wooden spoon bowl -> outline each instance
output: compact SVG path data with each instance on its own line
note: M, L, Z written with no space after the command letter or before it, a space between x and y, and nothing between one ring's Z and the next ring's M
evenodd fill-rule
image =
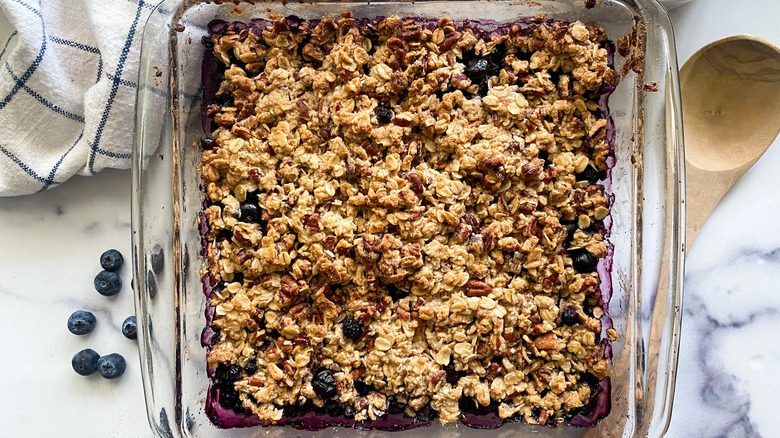
M761 156L772 143L780 131L780 49L767 41L751 35L736 35L710 43L694 54L681 69L680 76L685 137L686 183L686 250L689 250L705 221L720 200L731 187Z

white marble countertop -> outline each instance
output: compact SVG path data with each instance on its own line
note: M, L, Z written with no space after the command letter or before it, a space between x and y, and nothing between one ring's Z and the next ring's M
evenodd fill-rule
M133 437L152 436L145 416L136 342L123 338L119 324L134 311L130 284L130 172L106 171L90 178L78 177L46 192L31 196L0 199L0 348L3 358L0 362L0 437ZM780 181L780 140L768 152L727 195L700 234L687 262L682 340L674 412L668 437L780 437L780 347L775 335L780 332L780 233L775 233L780 207L776 194ZM752 33L780 45L780 3L773 0L697 0L672 11L680 65L697 49L716 38L739 33ZM82 348L92 348L103 354L118 352L129 361L123 378L111 382L96 376L80 377L71 370L70 357ZM108 248L120 249L127 261L121 272L125 284L120 295L108 299L95 293L91 282L100 269L98 256ZM80 338L67 332L66 321L72 311L83 308L92 310L98 318L97 330Z

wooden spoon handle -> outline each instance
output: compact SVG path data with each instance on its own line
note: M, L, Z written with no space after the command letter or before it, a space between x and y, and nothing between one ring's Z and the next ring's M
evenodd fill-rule
M752 164L752 162L738 168L725 171L711 171L700 169L686 160L686 255L688 254L698 233L721 199Z

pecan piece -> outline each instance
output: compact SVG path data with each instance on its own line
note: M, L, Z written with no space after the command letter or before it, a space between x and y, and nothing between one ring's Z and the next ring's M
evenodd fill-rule
M504 165L505 159L502 155L494 152L490 152L481 157L480 163L484 168L491 169L495 169L499 167Z
M409 172L407 176L411 184L413 191L419 196L423 194L425 190L424 186L420 177L416 172Z
M308 231L313 235L321 230L320 221L320 213L313 213L307 218L306 223Z
M446 371L441 369L436 371L435 371L430 374L431 384L435 385L446 375Z
M453 31L448 34L439 46L439 53L443 53L449 50L457 43L461 36L461 33L457 31Z
M467 295L473 297L479 297L486 296L492 292L492 286L489 285L481 280L469 279L465 286Z
M540 177L543 171L544 161L538 158L535 158L530 161L521 167L521 173L526 180L536 180L541 179Z
M464 241L468 240L471 235L472 231L471 226L462 222L458 224L453 232L452 237Z
M534 341L534 345L535 345L537 349L544 350L556 349L557 340L557 336L553 333L550 332L537 337Z
M464 222L472 227L472 230L477 229L478 229L479 225L479 221L477 217L470 213L466 213L463 217Z

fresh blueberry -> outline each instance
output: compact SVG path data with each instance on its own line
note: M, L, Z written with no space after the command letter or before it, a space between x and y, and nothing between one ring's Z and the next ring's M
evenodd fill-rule
M98 370L102 377L109 379L115 379L121 376L124 372L126 368L126 361L119 353L113 353L106 356L101 356L97 363Z
M255 204L251 203L245 203L240 205L240 214L239 218L242 222L253 223L259 223L261 216L260 212L260 208Z
M577 173L575 176L578 181L587 181L592 184L594 184L605 177L604 172L595 168L591 165L588 165L583 172Z
M75 335L82 335L87 334L94 330L96 323L96 318L92 312L79 310L70 315L67 324L68 330Z
M393 119L393 114L391 110L387 108L381 106L376 109L375 115L377 120L380 124L385 124L390 123Z
M150 258L152 269L154 273L159 274L162 272L164 265L164 255L163 248L159 244L155 244L152 250Z
M95 351L91 349L84 349L75 354L72 359L72 366L75 372L83 376L91 375L98 370L98 362L100 355Z
M320 369L314 376L312 380L312 384L314 391L322 398L327 399L336 395L337 391L335 380L332 372L328 369Z
M561 317L561 323L565 325L572 326L580 322L579 316L579 312L577 310L574 306L570 306L563 308L560 315Z
M106 251L101 255L100 259L100 263L103 268L107 271L115 272L119 270L122 266L124 261L123 257L120 252L114 249L111 249Z
M363 326L353 317L349 316L342 321L342 331L344 335L348 338L353 340L357 340L362 334L363 330Z
M137 329L136 316L133 315L126 318L122 324L122 332L125 337L129 339L137 339Z
M584 249L576 250L570 251L570 255L572 259L574 268L577 272L582 273L587 273L592 272L595 270L599 260L595 257L588 251Z
M94 287L101 295L108 296L116 295L120 290L122 285L122 281L119 275L113 272L103 270L94 278Z

